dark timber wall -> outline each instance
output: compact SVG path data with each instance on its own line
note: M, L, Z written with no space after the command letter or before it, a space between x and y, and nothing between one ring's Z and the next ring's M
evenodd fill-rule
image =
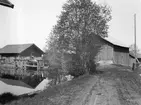
M115 64L126 65L124 66L129 66L129 48L119 46L115 45L108 41L103 39L100 37L96 37L96 40L99 40L99 44L100 50L99 50L95 60L96 62L101 61L111 61Z

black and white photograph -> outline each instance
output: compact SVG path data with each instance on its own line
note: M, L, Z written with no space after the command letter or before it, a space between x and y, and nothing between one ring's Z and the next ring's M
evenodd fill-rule
M141 0L0 0L0 105L141 105L141 40Z

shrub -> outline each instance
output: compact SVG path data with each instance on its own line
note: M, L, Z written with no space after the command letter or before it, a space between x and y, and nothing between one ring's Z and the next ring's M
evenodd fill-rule
M80 68L76 68L69 70L69 73L68 74L75 77L75 78L85 74L85 71L79 67Z
M53 79L57 77L59 74L59 69L57 68L51 68L51 67L47 70L48 72L48 77L49 79Z
M5 104L14 100L17 100L18 98L18 96L14 95L11 93L4 93L0 95L0 102L1 104Z
M85 74L85 70L84 69L79 62L77 62L73 60L74 61L70 61L70 63L68 67L68 75L74 76L75 78Z
M87 67L89 70L89 74L92 74L97 72L96 69L96 65L94 61L92 60L91 59L88 63Z
M61 82L61 75L63 75L62 69L61 69L57 67L49 67L47 71L48 73L47 77L53 81L49 84L52 85L56 85L56 84Z

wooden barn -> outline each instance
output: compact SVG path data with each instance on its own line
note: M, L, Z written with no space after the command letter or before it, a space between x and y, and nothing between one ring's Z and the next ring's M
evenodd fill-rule
M1 49L0 48L0 53L1 57L31 57L29 56L41 57L44 52L38 47L34 44L17 44L13 45L7 45Z
M7 45L1 49L0 50L0 57L1 55L0 63L1 65L5 65L6 67L10 67L16 69L14 68L22 69L26 69L30 67L31 68L35 68L35 70L40 69L38 68L43 67L42 55L45 53L38 47L34 44L16 44L14 45Z
M129 66L129 47L125 45L120 42L109 36L110 37L103 38L99 36L96 36L94 43L97 43L95 44L99 45L100 49L97 55L95 60L97 61L95 62L106 62L116 64L122 65Z

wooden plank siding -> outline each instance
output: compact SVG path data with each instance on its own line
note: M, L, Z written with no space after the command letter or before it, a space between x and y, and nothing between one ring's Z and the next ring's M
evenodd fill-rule
M128 47L124 47L115 45L112 43L108 41L103 39L104 38L98 37L96 37L96 40L99 40L100 43L99 44L100 49L96 57L95 56L95 60L96 62L103 61L110 61L114 63L115 64L123 65L128 66L130 65L129 56L129 49Z
M114 46L114 63L116 64L129 66L129 49L128 48L124 48L119 46Z
M97 41L98 44L99 42L99 49L97 56L96 55L95 60L96 62L103 61L112 61L113 63L113 57L114 59L113 55L114 57L113 53L114 55L113 51L114 51L113 47L114 48L112 43L109 43L109 42L105 40L100 37L96 37L96 40L100 40L98 41L100 42Z
M107 61L112 61L113 59L113 47L111 45L107 44L102 46L101 47L99 53L97 55L96 60L97 62L102 60Z
M124 52L114 52L114 63L117 64L121 65L125 65L129 66L129 54Z

